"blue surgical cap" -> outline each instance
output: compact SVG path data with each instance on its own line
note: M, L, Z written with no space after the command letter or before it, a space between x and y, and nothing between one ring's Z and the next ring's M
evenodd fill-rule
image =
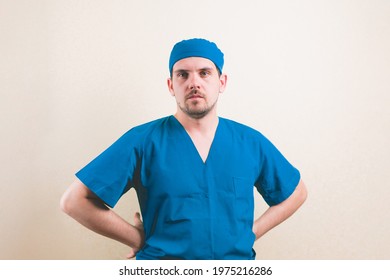
M224 62L224 55L215 43L209 41L204 39L198 38L184 40L175 44L171 52L169 62L169 71L172 76L172 70L175 63L180 60L185 58L192 57L200 57L208 59L212 61L216 66L221 74Z

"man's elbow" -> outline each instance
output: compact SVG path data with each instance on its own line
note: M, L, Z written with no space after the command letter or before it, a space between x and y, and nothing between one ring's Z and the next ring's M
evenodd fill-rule
M62 196L60 200L60 208L62 211L70 216L73 216L74 212L79 210L82 205L82 202L85 197L86 199L87 193L87 189L83 184L82 182L77 179L69 186Z
M308 194L307 188L306 187L303 181L301 180L297 188L298 192L297 195L297 199L300 205L301 205L306 201Z
M69 198L69 196L68 192L65 192L62 196L60 200L60 207L61 211L62 211L67 214L68 214L69 216L72 211L72 204Z

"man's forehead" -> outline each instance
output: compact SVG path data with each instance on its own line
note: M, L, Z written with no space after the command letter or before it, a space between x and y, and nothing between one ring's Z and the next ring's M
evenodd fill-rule
M173 71L184 70L205 69L213 69L217 70L215 65L211 60L201 57L188 57L177 61L173 67Z

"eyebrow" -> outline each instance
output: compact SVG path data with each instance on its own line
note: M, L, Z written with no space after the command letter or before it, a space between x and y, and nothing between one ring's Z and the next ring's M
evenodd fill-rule
M214 69L211 67L204 67L202 68L196 70L198 71L211 71ZM191 70L183 69L178 69L173 72L176 73L188 72Z
M205 67L198 70L201 71L211 71L215 69L211 67Z
M176 73L187 72L190 70L183 69L179 69L172 72Z

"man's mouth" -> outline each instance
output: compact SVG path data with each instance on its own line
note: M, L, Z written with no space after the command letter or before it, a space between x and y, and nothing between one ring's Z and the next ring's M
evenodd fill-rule
M192 95L187 98L189 99L193 99L204 98L200 95Z
M196 91L192 92L187 96L187 99L195 99L204 98L204 96Z

